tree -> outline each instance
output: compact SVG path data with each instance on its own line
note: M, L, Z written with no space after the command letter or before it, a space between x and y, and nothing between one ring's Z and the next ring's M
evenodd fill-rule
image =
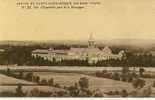
M116 80L120 80L120 76L119 73L115 72L113 75L113 79Z
M54 79L52 78L48 80L48 84L51 86L54 85Z
M19 97L24 96L23 90L22 89L22 85L20 83L17 85L16 92L17 96L21 96Z
M144 97L149 97L151 94L152 93L151 86L148 87L143 91Z
M31 96L34 97L39 97L40 92L38 88L35 88L31 90Z
M132 73L128 73L127 78L128 76L128 82L132 82L133 81L133 77Z
M129 67L125 66L123 67L122 68L122 73L125 74L129 72Z
M64 91L58 91L57 94L58 97L62 97L65 96L66 92Z
M26 76L26 80L31 81L33 80L33 73L29 72L31 73L27 73Z
M94 92L94 97L103 97L103 96L102 92L98 89L97 88Z
M155 87L155 82L154 80L152 87Z
M9 75L11 71L9 67L8 69L7 67L6 74Z
M143 74L145 70L144 68L140 68L139 71L139 75L142 76L143 76Z
M79 92L78 83L75 83L74 86L72 86L68 87L69 92L70 96L75 97L79 96Z
M33 76L33 81L38 83L39 85L40 81L40 77L38 76Z
M123 89L121 93L122 97L127 97L128 95L127 91L124 89Z
M143 88L145 84L145 81L141 79L135 79L132 83L132 84L134 88L139 88L137 87L142 88Z
M88 89L89 87L89 82L88 78L84 77L82 77L81 79L80 77L79 84L82 90L84 89Z
M40 77L38 76L36 76L36 82L39 83L40 81Z

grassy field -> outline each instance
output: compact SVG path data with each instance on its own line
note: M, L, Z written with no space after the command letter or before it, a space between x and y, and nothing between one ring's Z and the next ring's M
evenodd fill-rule
M122 91L120 90L125 89L129 92L134 90L134 89L131 83L109 79L105 78L101 78L89 75L88 73L106 70L109 71L121 71L122 68L120 67L81 67L75 66L71 67L51 66L29 66L0 66L0 70L5 70L10 67L11 71L29 71L33 72L34 75L40 76L41 79L47 79L53 78L55 84L57 83L61 85L59 86L69 86L73 85L77 82L78 82L81 77L87 77L89 80L89 88L92 90L96 90L98 89L103 92L112 91ZM25 84L34 84L36 83L29 82L22 80L10 77L0 74L0 92L3 91L7 91L9 90L14 92L17 86L1 86L4 84L16 84L20 83ZM53 87L45 86L39 86L35 85L37 86L23 86L24 93L25 92L29 92L36 87L43 91L55 91L64 90L62 89ZM151 68L151 67L149 68L143 68L145 69L145 73L155 74L155 68ZM145 80L147 85L152 84L155 80L155 79L151 78L146 78L143 80ZM135 68L135 69L138 73L139 68ZM154 93L155 93L155 89L153 88ZM130 70L133 70L133 68L130 68Z
M100 78L92 76L80 74L74 73L61 73L45 72L36 72L33 74L40 76L41 79L50 79L51 77L54 78L54 82L57 83L58 83L62 86L69 86L73 85L82 77L87 77L89 80L90 89L93 90L100 89L100 90L105 92L106 91L115 90L113 91L117 90L128 89L129 91L133 89L131 84L129 83L118 81L113 80L104 78Z
M24 84L23 88L22 88L24 92L31 93L29 92L35 88L38 88L39 90L46 91L52 91L53 92L62 90L64 89L57 88L50 86L37 86L37 84L35 83L22 80L10 77L9 77L5 75L0 74L0 92L9 91L15 92L17 87L16 83L17 85L19 83Z
M22 88L23 92L28 94L29 96L31 92L31 91L36 88L39 90L47 92L48 91L52 92L61 91L59 90L64 91L64 89L57 88L50 86L23 86ZM0 86L0 92L9 91L14 92L15 94L17 86Z
M9 68L16 71L37 71L35 72L39 71L48 72L48 71L50 72L54 71L55 72L93 72L106 70L109 71L119 71L123 68L119 67L95 67L81 66L83 67L75 66L69 66L71 67L65 66L2 66L1 64L0 69L1 70L7 70L5 69ZM155 68L151 67L146 67L148 68L144 68L146 72L155 73ZM139 68L137 67L136 66L135 71L139 71ZM130 67L130 70L133 70L133 67Z
M31 82L30 82L18 79L11 77L9 77L5 75L0 74L0 85L11 84L19 84L17 83L26 84L30 84L28 85L32 84L36 84Z

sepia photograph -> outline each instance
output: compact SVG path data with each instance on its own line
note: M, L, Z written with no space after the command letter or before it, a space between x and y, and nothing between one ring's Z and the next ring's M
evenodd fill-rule
M36 97L79 98L151 98L155 97L155 0L0 0L0 76L0 97Z

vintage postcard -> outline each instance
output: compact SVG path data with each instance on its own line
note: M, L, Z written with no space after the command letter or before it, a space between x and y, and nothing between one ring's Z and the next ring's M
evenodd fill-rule
M122 97L120 98L143 97L155 97L155 0L0 0L0 97L86 97L115 98Z

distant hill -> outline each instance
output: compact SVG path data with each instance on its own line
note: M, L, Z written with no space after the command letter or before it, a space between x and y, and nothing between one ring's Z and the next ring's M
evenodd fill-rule
M96 40L95 43L99 46L125 46L136 48L148 49L155 48L155 40L151 39L150 40L144 39L114 39L110 40ZM57 45L87 45L88 41L86 40L43 40L39 41L0 41L0 46L4 45L19 46L27 46L40 45L44 46Z

